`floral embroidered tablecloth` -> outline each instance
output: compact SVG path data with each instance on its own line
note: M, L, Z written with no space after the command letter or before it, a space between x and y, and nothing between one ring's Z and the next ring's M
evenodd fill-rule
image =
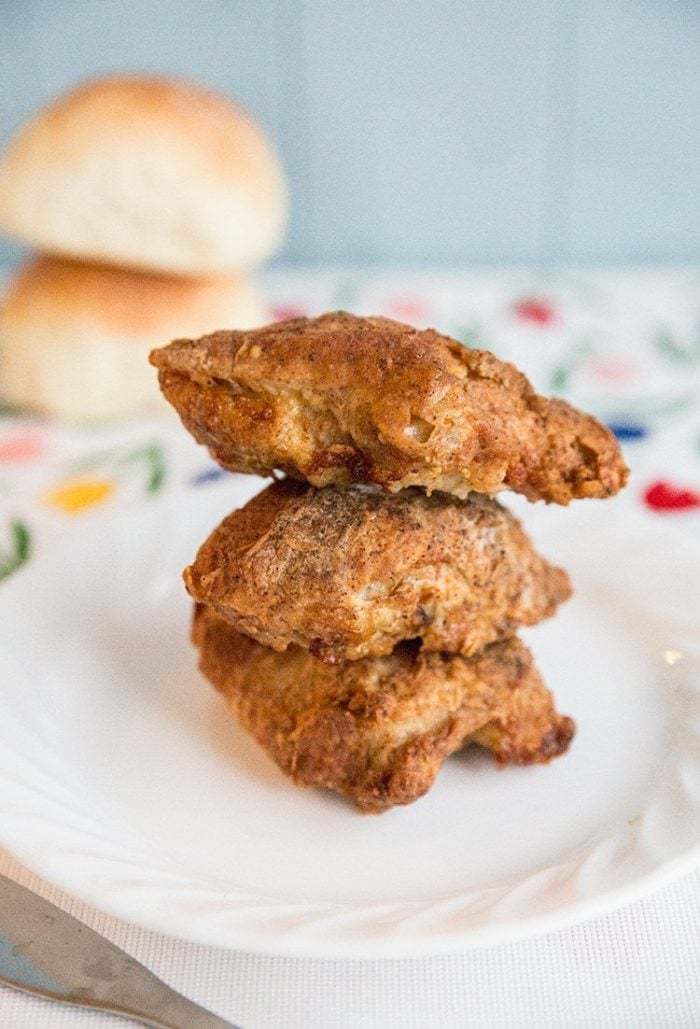
M486 348L518 364L542 392L562 395L606 420L622 441L634 475L624 503L665 519L678 530L700 532L700 273L699 269L537 273L528 270L474 273L367 271L282 271L268 273L261 282L272 316L277 319L341 308L361 313L383 314L421 326L431 325L459 339L465 346ZM125 424L68 427L0 407L0 580L14 573L41 553L43 540L71 531L84 516L97 517L106 506L142 504L171 487L205 488L225 475L187 437L165 406L162 415Z
M692 875L627 908L558 933L480 951L412 961L350 962L262 957L201 947L121 923L45 884L0 850L0 868L92 925L185 993L245 1026L407 1026L696 1025L700 1010L697 946L698 874ZM330 272L304 271L269 272L261 283L276 319L335 308L382 314L449 332L468 346L484 346L518 362L540 390L564 395L607 420L621 439L633 474L629 488L615 501L631 517L660 522L668 529L669 553L677 533L700 534L700 269L551 273L522 271L470 274L355 270ZM226 477L184 433L175 416L164 407L162 416L126 424L71 428L5 410L0 413L0 578L22 574L23 566L93 525L172 490L215 490ZM65 1009L0 988L0 1024L14 1027L112 1025L111 1015Z

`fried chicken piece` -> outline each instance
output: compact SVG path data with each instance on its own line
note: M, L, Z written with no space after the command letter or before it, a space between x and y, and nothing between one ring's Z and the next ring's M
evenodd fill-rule
M566 504L573 498L612 496L626 483L628 473L615 438L601 423L560 400L537 395L524 375L487 351L471 350L431 329L422 331L386 318L362 318L338 311L312 320L300 318L249 331L221 331L197 340L179 340L152 352L150 360L159 370L160 387L196 440L206 445L219 464L233 471L270 475L276 469L319 486L356 482L376 483L393 492L412 485L466 497L470 491L493 493L507 487L533 499Z
M408 643L390 655L331 666L296 646L279 655L241 634L200 604L196 607L192 639L199 650L200 670L226 698L237 719L296 784L333 790L352 800L364 812L379 812L417 799L429 790L445 758L472 741L489 748L498 764L546 762L566 751L576 729L572 720L558 714L525 646L516 639L492 645L473 658L424 653Z
M184 580L192 598L212 608L239 631L280 652L294 643L331 662L389 654L399 641L421 636L424 650L472 655L491 642L514 635L518 627L548 618L571 592L567 573L547 563L535 551L518 521L496 501L474 493L464 502L441 492L427 495L415 487L392 495L370 486L316 488L285 479L267 488L241 509L228 516L201 547L193 565L184 570Z

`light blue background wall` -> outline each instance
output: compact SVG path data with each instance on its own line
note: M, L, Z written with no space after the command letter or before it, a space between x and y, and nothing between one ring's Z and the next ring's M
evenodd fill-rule
M0 0L1 143L39 104L83 76L115 69L156 70L186 74L231 92L254 111L277 141L288 171L294 203L290 237L282 259L294 262L381 262L457 264L680 262L697 261L700 236L700 120L699 116L700 4L695 0L403 0L63 0Z

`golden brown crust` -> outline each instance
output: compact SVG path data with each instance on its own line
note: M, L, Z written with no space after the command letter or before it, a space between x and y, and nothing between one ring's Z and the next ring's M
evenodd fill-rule
M525 646L517 640L495 644L471 659L422 652L406 644L391 655L332 666L319 661L306 651L292 646L283 654L275 653L236 631L207 608L196 607L193 635L203 673L225 696L239 722L298 785L319 786L343 794L364 811L379 812L397 804L408 804L424 794L431 786L445 758L472 740L490 749L499 763L545 762L565 751L574 733L574 722L558 714Z
M628 474L613 434L596 420L560 400L539 397L517 368L484 351L466 349L450 338L383 318L360 318L340 311L311 320L303 318L271 325L252 332L219 332L196 341L178 340L150 355L159 372L161 387L196 440L208 446L214 458L230 470L270 475L275 468L319 486L372 481L394 491L412 484L465 496L472 490L489 493L508 487L529 497L564 504L577 497L609 497L624 485Z
M402 640L421 637L424 650L472 655L491 642L513 636L519 626L531 625L553 614L556 606L571 594L567 573L546 563L535 551L518 521L493 499L474 494L465 502L440 492L428 497L416 487L392 494L367 486L315 488L285 479L267 488L240 510L229 515L201 547L194 563L183 573L189 594L197 601L209 606L241 632L279 651L294 643L331 662L388 654Z

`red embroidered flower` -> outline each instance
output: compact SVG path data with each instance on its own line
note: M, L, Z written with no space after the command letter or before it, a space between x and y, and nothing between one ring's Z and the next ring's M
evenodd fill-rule
M43 441L37 434L24 432L10 436L0 441L0 463L21 463L35 460L41 455L43 448Z
M285 305L274 306L271 312L274 321L284 321L305 316L306 312L302 307L291 304Z
M589 372L596 378L602 381L615 382L626 382L639 377L639 367L635 361L623 355L610 354L606 355L591 356L587 363Z
M517 301L514 305L514 311L516 315L520 320L543 326L551 325L557 319L557 313L551 302L543 298L525 297Z
M389 301L387 305L388 313L396 318L410 322L423 320L427 315L427 309L424 303L418 298L404 297L396 297Z
M700 508L700 493L695 491L677 486L667 481L659 480L648 487L645 491L643 496L645 504L651 509L658 512L680 511Z

